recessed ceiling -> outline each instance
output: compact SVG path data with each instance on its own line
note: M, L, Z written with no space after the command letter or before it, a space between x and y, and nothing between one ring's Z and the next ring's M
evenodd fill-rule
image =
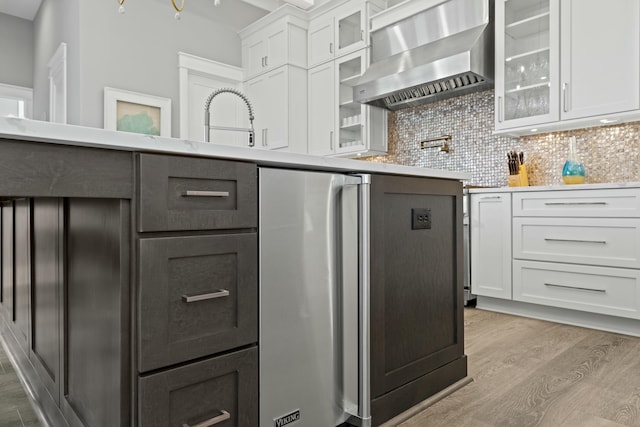
M0 0L0 13L16 16L21 18L29 20L33 20L41 4L42 0Z

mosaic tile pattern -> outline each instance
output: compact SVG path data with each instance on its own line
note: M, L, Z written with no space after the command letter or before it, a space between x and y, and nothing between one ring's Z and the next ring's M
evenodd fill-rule
M371 157L362 160L448 170L470 172L473 177L465 184L481 186L506 186L508 173L507 164L507 151L524 151L529 174L530 185L560 185L562 167L568 155L570 136L576 136L579 159L585 164L586 174L585 183L626 182L640 182L640 122L528 136L518 138L494 135L494 98L493 89L421 106L400 110L389 114L388 155ZM420 149L420 140L438 137L451 134L450 152L446 153L436 148Z

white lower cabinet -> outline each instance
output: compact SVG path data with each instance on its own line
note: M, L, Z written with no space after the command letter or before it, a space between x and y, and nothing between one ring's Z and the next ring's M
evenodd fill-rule
M470 221L471 287L473 294L505 299L512 299L511 274L511 264L512 260L511 249L512 242L511 235L511 193L489 193L471 194L470 203Z
M640 188L631 186L624 188L612 184L612 188L583 186L542 191L517 189L510 191L489 193L485 190L472 190L470 203L471 277L472 293L478 295L478 307L637 335L640 335Z
M640 319L640 271L636 269L630 269L590 266L586 265L513 260L513 300L543 305L635 319Z
M583 189L574 190L515 192L513 196L513 216L512 220L513 242L513 301L632 319L640 319L640 202L640 188L587 189Z
M633 268L640 268L640 219L634 218L557 218L513 217L513 259L523 259L539 261L560 262L590 265Z

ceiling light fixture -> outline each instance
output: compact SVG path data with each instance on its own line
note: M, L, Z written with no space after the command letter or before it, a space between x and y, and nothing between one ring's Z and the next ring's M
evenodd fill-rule
M177 0L171 0L172 5L176 12L174 16L175 20L180 20L181 16L182 15L180 15L184 8L186 0L181 0L180 6L179 7L176 1ZM124 4L125 0L117 0L120 6L119 7L118 11L120 14L124 14L125 12ZM214 6L219 6L221 2L221 0L214 0Z

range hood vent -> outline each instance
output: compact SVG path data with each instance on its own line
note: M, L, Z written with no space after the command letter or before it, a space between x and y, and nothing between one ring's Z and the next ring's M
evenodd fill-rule
M431 7L372 32L372 64L356 84L353 91L355 101L394 110L428 103L493 87L494 65L493 0L431 0Z

